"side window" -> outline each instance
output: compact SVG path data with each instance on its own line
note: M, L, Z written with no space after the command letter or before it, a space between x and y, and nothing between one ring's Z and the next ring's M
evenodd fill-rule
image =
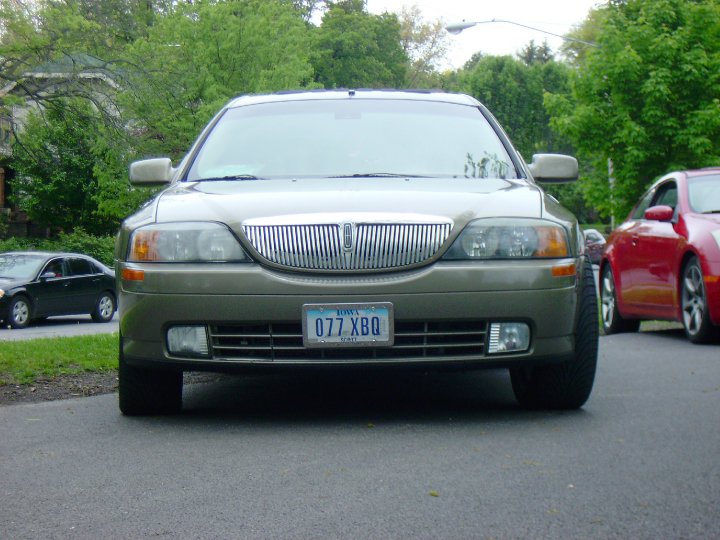
M84 259L78 258L70 258L69 261L70 271L70 275L75 276L86 275L90 275L94 273L94 270L90 262Z
M639 202L633 211L632 215L632 219L638 220L640 219L644 219L644 213L646 209L650 206L650 203L656 191L655 190L651 190L645 194Z
M664 205L669 206L675 209L677 202L677 187L675 182L671 181L660 186L657 191L657 194L653 202L653 206L660 205Z
M63 261L62 259L54 259L48 263L42 273L44 274L49 272L54 274L56 278L64 277L65 275Z

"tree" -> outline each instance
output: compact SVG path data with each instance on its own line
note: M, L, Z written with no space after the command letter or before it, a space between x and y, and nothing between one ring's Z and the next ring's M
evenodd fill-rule
M527 64L521 60L506 56L481 56L475 61L471 70L463 74L463 90L474 96L490 109L504 127L520 152L528 158L537 151L548 152L566 150L567 142L559 139L551 132L549 125L549 117L545 110L543 101L545 92L562 92L567 91L569 68L563 64L550 60L544 63Z
M236 95L305 87L312 84L313 71L309 61L310 47L310 28L295 5L283 0L246 0L224 1L199 0L194 2L175 4L166 15L157 17L147 36L136 41L130 51L132 69L128 70L128 85L122 101L123 108L132 118L132 124L146 155L161 154L177 158L183 155L199 131L223 104Z
M448 35L441 20L430 23L423 20L421 10L416 6L403 8L400 15L401 33L401 43L409 62L406 85L411 88L420 88L424 87L435 88L441 87L442 83L438 70L440 62L444 59L448 49Z
M317 29L312 60L315 71L315 80L326 88L337 88L400 87L404 85L408 59L401 45L401 27L396 15L385 13L381 15L368 14L363 0L342 0L332 4L323 17L321 26Z
M546 40L542 45L536 45L533 39L519 52L518 57L519 59L529 66L536 64L544 64L554 60L554 55Z
M25 210L33 221L47 227L54 227L70 232L78 226L94 234L112 234L116 230L119 219L146 197L147 193L135 196L133 203L128 204L129 196L115 204L126 204L120 211L125 214L99 212L99 204L110 192L102 192L95 172L96 168L107 168L107 163L101 161L97 150L98 130L102 128L97 112L85 101L77 99L66 99L61 103L48 103L44 108L33 110L29 115L22 136L17 139L13 149L13 165L17 173L12 185L16 204Z
M584 51L577 73L572 79L572 96L550 95L547 102L552 115L552 125L572 139L584 158L593 163L596 172L588 185L588 198L606 215L624 216L652 180L668 170L701 167L719 163L720 156L720 4L713 0L629 0L608 5L600 18L604 23L596 39L598 46ZM612 158L615 174L615 190L611 193L607 180L607 159Z

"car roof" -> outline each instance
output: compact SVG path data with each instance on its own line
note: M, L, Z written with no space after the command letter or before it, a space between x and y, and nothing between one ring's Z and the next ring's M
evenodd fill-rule
M689 170L683 171L688 177L699 176L705 176L709 174L720 174L720 167L708 167L706 168Z
M80 257L94 260L93 258L87 255L79 253L69 252L40 251L28 250L26 251L18 251L0 252L0 255L15 255L38 256L47 258L56 257Z
M343 89L339 90L323 90L285 91L268 94L255 94L239 96L229 102L226 107L230 108L263 103L302 101L310 101L352 99L423 101L443 102L463 105L476 106L481 104L471 96L434 90L403 90L373 89Z

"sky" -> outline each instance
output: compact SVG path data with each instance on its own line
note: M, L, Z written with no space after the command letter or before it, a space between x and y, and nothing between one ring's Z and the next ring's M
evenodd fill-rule
M500 19L540 29L553 34L563 35L582 22L590 10L603 2L599 0L366 0L369 13L400 12L404 6L416 5L421 11L425 20L431 22L440 19L446 24L464 21L485 21ZM562 40L546 33L530 30L514 24L494 22L477 25L455 36L450 36L447 63L442 68L460 68L477 51L492 55L515 55L532 39L539 45L546 39L553 51L557 51Z

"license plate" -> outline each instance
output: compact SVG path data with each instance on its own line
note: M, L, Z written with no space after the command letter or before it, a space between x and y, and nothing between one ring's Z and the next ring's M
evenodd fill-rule
M367 347L392 346L394 340L393 327L393 305L387 301L382 303L352 304L309 304L303 305L303 342L306 347L346 347L363 346Z

